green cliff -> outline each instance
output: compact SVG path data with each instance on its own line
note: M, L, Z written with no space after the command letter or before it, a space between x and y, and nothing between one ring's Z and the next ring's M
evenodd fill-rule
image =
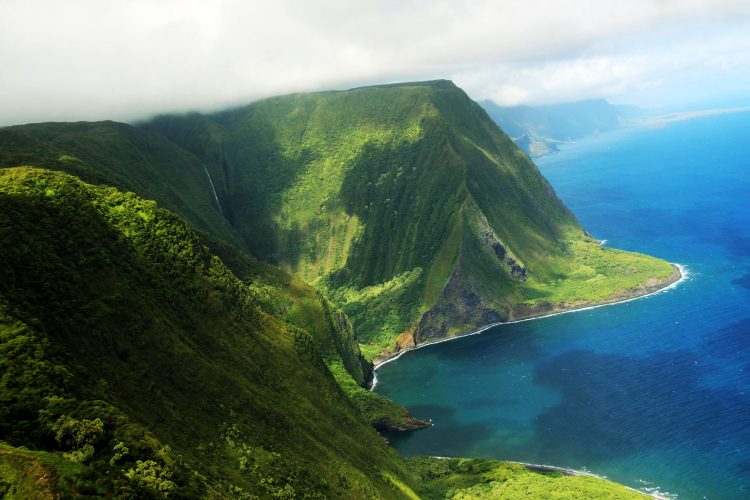
M220 113L164 116L133 126L117 122L45 123L0 128L0 493L10 498L86 496L269 497L463 497L535 487L576 498L582 491L627 497L631 492L592 478L560 477L500 462L413 460L405 464L374 430L413 429L425 424L411 419L405 409L366 389L374 357L483 326L647 293L677 278L678 273L662 259L600 247L562 204L535 166L464 92L445 80L276 97Z
M281 268L314 285L349 316L369 358L386 351L468 331L488 323L511 320L645 292L677 277L668 263L636 254L601 248L578 224L528 158L501 132L482 109L449 81L437 81L362 88L348 91L293 95L263 100L241 108L209 115L162 116L136 127L115 123L38 124L0 129L0 166L14 166L25 163L67 171L90 182L105 183L151 198L184 216L196 229Z
M214 237L197 235L182 218L128 192L87 184L68 174L29 167L0 170L0 433L0 494L9 499L93 497L142 498L470 498L547 492L561 498L631 498L636 493L600 479L568 475L494 461L415 459L403 462L367 422L375 413L389 413L378 402L362 401L359 385L368 374L346 315L301 280L247 256ZM389 402L398 419L402 410Z
M387 350L466 332L489 323L522 318L590 303L604 302L652 288L677 277L669 263L641 255L602 248L588 236L532 163L466 94L447 80L361 88L347 91L292 95L263 100L241 108L210 115L164 116L142 125L142 129L163 135L201 159L221 186L219 196L231 222L252 253L296 275L323 291L351 317L369 358Z
M86 184L67 174L30 168L0 170L0 390L0 439L8 443L0 448L0 492L23 496L24 478L39 476L37 483L65 496L85 495L131 497L165 496L190 497L298 497L401 497L410 494L411 475L398 457L358 413L325 366L336 361L361 382L363 374L358 348L336 312L308 287L257 271L241 282L203 243L182 219L132 194Z
M653 290L679 276L668 263L650 257L599 247L563 205L535 166L465 93L446 80L277 97L219 113L159 117L136 127L112 122L27 125L0 129L0 167L28 164L67 171L88 182L103 183L153 199L186 218L195 229L280 268L315 286L348 315L367 357L466 332L489 323L523 318L583 305L611 301Z

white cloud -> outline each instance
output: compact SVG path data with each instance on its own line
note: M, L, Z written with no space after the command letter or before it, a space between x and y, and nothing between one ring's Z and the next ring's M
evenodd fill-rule
M609 97L619 95L633 87L645 85L650 61L638 58L587 57L583 58L550 61L529 65L504 65L483 70L478 69L456 75L456 81L474 95L481 95L502 105L514 105L527 103L540 104L571 101L588 97Z
M77 0L1 0L0 13L0 125L38 120L113 118L127 120L162 111L215 108L275 94L398 80L449 77L464 85L474 98L493 98L503 102L550 102L586 97L633 95L644 88L674 84L669 75L700 68L732 75L739 71L737 61L748 63L747 31L750 8L745 0L635 0L619 2L530 0L520 1L303 1L177 0L151 1Z

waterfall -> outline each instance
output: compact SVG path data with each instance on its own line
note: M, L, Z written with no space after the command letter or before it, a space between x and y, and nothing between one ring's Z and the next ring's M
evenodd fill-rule
M218 207L222 216L224 216L222 208L213 182L209 172L204 163L204 170L206 173L210 184Z

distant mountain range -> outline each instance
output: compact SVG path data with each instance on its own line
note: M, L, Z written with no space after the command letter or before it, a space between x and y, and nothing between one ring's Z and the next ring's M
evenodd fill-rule
M524 106L502 107L488 100L480 102L495 123L522 149L533 158L555 153L560 143L579 139L590 135L615 129L632 121L645 118L653 114L649 110L635 106L614 105L603 99L591 99L567 103L541 106Z

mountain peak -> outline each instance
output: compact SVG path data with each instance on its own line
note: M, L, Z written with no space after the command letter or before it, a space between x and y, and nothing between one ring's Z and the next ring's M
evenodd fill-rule
M448 336L493 322L530 316L568 302L605 299L625 285L636 286L648 277L648 259L611 253L589 238L527 156L494 124L485 111L448 79L372 86L343 91L290 95L261 100L245 107L217 113L163 116L119 136L55 131L54 135L34 127L15 129L37 139L41 134L52 155L77 157L92 169L103 169L124 188L163 200L164 204L186 215L194 225L227 241L238 242L255 255L316 286L353 318L354 327L373 354L400 345L419 343L426 338ZM633 272L625 282L606 269L609 259L623 259L642 272ZM584 261L598 281L578 271L575 263ZM75 171L76 164L54 161L49 165ZM13 141L0 154L12 159ZM669 264L659 263L659 273L671 274ZM591 283L611 283L590 291Z
M400 82L384 84L379 84L356 87L349 89L350 90L397 88L420 87L427 87L435 89L459 89L459 87L455 85L453 81L446 79L438 79L434 80L419 81L405 82Z

